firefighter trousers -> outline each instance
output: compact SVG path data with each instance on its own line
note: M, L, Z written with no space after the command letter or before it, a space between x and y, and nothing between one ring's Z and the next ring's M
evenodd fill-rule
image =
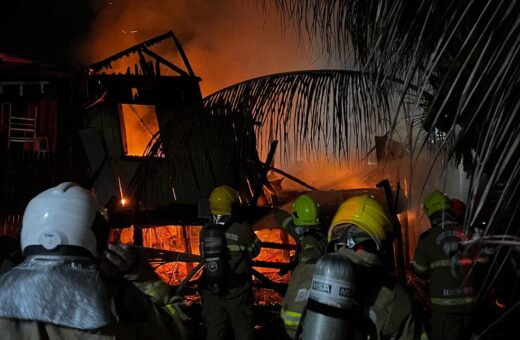
M432 312L432 340L466 340L471 338L471 314L459 313L450 313L435 311Z
M252 308L253 302L252 291L248 283L247 287L241 288L231 289L229 294L225 297L218 297L214 295L209 291L203 290L203 301L202 316L205 320L207 331L207 340L226 340L231 338L226 335L226 324L228 319L234 331L235 340L253 340L253 315Z

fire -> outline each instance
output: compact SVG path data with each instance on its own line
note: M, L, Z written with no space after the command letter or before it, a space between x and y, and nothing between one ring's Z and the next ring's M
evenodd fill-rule
M120 195L121 199L120 202L122 207L126 207L124 206L128 203L124 196L123 190L120 177L118 175L118 182Z
M199 244L199 240L200 226L160 226L143 229L143 247L172 251L196 255L200 255ZM179 285L193 268L197 265L197 262L187 262L175 261L171 262L161 259L153 259L151 263L159 277L170 285ZM261 252L255 261L261 261L281 263L289 263L290 257L294 255L294 251L265 248L262 248ZM262 242L283 243L295 244L294 240L290 239L286 233L280 229L263 229L263 230L254 231ZM281 303L282 296L268 289L260 289L255 289L255 298L260 304L267 305L277 304ZM254 268L274 282L288 282L290 278L290 273L280 273L280 269L260 267ZM119 241L125 243L133 243L134 227L119 230L114 228L111 233L110 242L114 242ZM200 277L200 272L191 279L194 280Z
M199 246L199 238L200 226L162 226L143 229L143 246L156 249L166 250L197 255L200 255ZM196 262L183 262L177 261L171 262L167 262L159 260L151 264L155 267L156 273L166 282L172 285L178 285L196 265Z
M157 226L143 229L143 246L149 248L190 254L200 256L199 241L200 226ZM160 259L153 259L152 264L155 268L156 273L166 282L173 285L178 285L195 266L198 262L183 262L179 261L167 262ZM294 251L265 248L262 248L260 255L254 259L259 261L289 263L291 255L294 255ZM277 229L266 229L255 232L262 242L285 243L288 238L284 231ZM120 230L114 229L111 234L110 242L119 241L123 243L133 243L133 227ZM257 270L275 282L285 282L289 279L287 274L279 275L279 269L258 267ZM290 239L289 243L294 244L294 240Z
M260 254L255 260L271 262L290 263L290 255L294 255L294 251L267 248L263 247ZM283 244L287 243L296 244L292 238L288 238L286 233L280 229L262 229L264 230L254 231L258 238L263 242L269 242ZM271 279L276 282L286 282L288 278L284 275L280 277L279 273L279 269L269 268L262 268L258 267L257 270Z
M157 118L154 105L121 104L120 105L121 128L126 155L133 156L142 156L148 143L152 137L159 129Z

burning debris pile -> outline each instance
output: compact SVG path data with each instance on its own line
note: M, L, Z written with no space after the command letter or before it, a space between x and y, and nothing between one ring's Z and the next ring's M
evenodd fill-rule
M201 261L199 245L199 237L201 226L152 226L142 229L143 246L149 250L148 260L162 280L172 286L179 286L186 277L196 266ZM264 247L254 262L260 266L255 269L274 283L286 284L290 277L289 271L279 267L284 265L288 266L295 251L287 249L278 249ZM261 241L267 246L275 244L282 245L286 243L294 245L294 240L288 240L287 233L280 229L264 229L255 232ZM260 289L256 291L258 304L269 305L280 303L282 296L268 289ZM110 242L133 243L133 227L122 229L113 229L111 233ZM200 278L200 271L189 280L194 281ZM268 267L271 263L276 267ZM160 253L164 250L168 253Z

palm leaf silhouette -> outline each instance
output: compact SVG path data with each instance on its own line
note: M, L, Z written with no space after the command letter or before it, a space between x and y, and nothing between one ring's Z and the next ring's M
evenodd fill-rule
M192 190L197 197L207 196L214 186L225 183L232 184L243 192L250 191L253 182L259 181L257 171L260 165L257 153L257 141L261 150L275 140L282 142L282 159L304 157L315 151L324 151L355 162L363 160L367 152L374 147L374 135L386 135L393 124L394 111L398 109L399 94L403 93L404 81L389 78L378 87L373 87L371 75L361 71L333 70L308 70L269 75L247 80L218 91L204 98L201 103L188 109L190 113L183 121L165 125L156 137L152 139L129 190L134 198L140 201L143 207L152 207L172 201L190 201L179 192L178 188L195 178L213 178L211 183L193 183ZM233 178L245 177L249 183L237 182L231 183L223 177L222 172L228 173L232 171L230 163L241 169ZM408 85L408 101L415 102L418 88ZM424 102L432 99L424 92ZM249 199L253 194L249 192L245 196ZM202 171L206 171L204 175L196 175ZM178 193L172 196L172 190Z
M512 220L495 223L497 216L513 216L499 213L512 207L506 203L506 198L518 196L517 180L510 179L518 173L519 162L518 147L518 107L520 27L520 7L517 1L474 1L456 2L399 0L395 1L295 1L267 1L263 4L274 3L289 22L294 22L299 30L312 36L326 52L342 57L352 55L360 69L372 74L373 86L379 88L387 78L401 78L407 85L413 81L420 89L427 90L433 94L422 126L429 134L441 130L455 142L446 152L463 161L472 178L473 185L467 225L475 225L480 218L491 218L485 230L489 232L499 225L509 225ZM492 205L496 211L483 213L483 209ZM500 197L490 197L499 188ZM519 232L516 226L512 232Z
M285 22L294 24L302 36L308 35L324 52L344 60L353 59L359 69L375 74L373 86L377 88L388 78L401 78L407 85L413 81L420 89L428 90L433 96L427 106L422 125L424 130L434 137L440 130L444 135L441 152L458 162L462 161L471 181L466 220L466 228L480 227L484 235L497 234L519 234L520 170L520 95L520 1L447 1L405 0L386 1L370 0L329 1L309 0L259 0L266 6L274 4L284 16ZM502 268L507 255L494 264L490 273ZM497 275L490 275L483 286L489 288Z

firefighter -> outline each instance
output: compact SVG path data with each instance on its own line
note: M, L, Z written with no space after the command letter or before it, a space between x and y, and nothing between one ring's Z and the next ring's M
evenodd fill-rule
M203 254L206 263L201 285L202 285L203 304L202 315L205 320L208 340L229 339L226 333L226 324L229 319L236 339L253 340L253 316L252 312L253 300L251 281L251 260L259 254L261 247L260 242L250 225L240 220L233 212L233 206L238 202L238 192L225 184L214 189L210 195L209 202L212 216L211 233L207 233L206 226L201 232L201 248L205 248L204 244L218 246L222 243L227 250L228 257L225 263L225 268L219 268L218 272L226 277L219 277L211 276L211 286L208 277L218 267L216 263ZM205 240L204 237L215 233L214 225L219 226L224 233L225 241L213 243L209 240ZM222 250L212 249L219 254L226 253ZM220 286L214 282L219 283L225 282L225 286Z
M141 253L142 248L120 243L118 244L109 244L100 264L100 270L103 277L108 280L121 280L121 276L127 281L140 290L154 305L161 316L161 320L167 328L171 338L181 340L185 340L189 339L191 335L186 324L190 319L184 312L186 305L183 297L179 296L173 295L169 285L157 276L154 270L145 259L144 254ZM142 294L136 293L142 297L143 298Z
M281 315L286 333L289 337L294 338L301 318L302 312L306 304L309 291L311 284L312 275L316 262L321 256L325 254L327 244L326 235L322 230L319 217L319 205L307 195L301 195L293 203L291 215L282 210L275 211L275 216L284 229L294 238L297 243L297 250L295 258L295 266L282 304Z
M297 245L297 252L295 258L294 264L305 263L308 261L314 261L325 253L327 244L326 234L321 225L319 215L319 205L310 197L306 195L300 195L294 202L292 208L292 214L289 214L283 210L279 210L275 211L275 217L278 222L293 238Z
M359 305L359 312L356 332L364 338L377 339L414 339L418 338L420 331L412 313L411 298L405 289L396 279L393 274L386 272L384 268L384 243L391 229L389 220L380 204L367 194L350 198L343 202L338 209L332 221L329 231L330 248L345 256L352 262L356 269L355 292L353 297ZM313 318L313 322L327 322L325 318ZM303 323L304 329L310 327L306 319ZM337 338L347 339L347 335ZM347 326L348 332L353 331Z
M451 213L450 199L439 191L434 191L424 200L424 212L430 218L431 228L421 234L416 247L413 265L413 272L421 279L430 279L429 289L431 297L432 313L432 339L437 340L456 339L460 340L469 339L471 332L471 321L472 313L475 307L475 291L472 277L469 273L472 263L470 259L454 256L458 250L460 241L464 238L464 234L460 226Z
M30 201L24 212L21 234L21 249L26 258L22 263L0 276L0 327L3 339L68 339L72 338L93 339L169 339L171 336L150 300L129 282L118 276L111 279L105 278L99 268L102 255L106 250L108 232L104 211L93 193L69 182L65 182L42 192ZM133 260L119 246L111 246L108 262L112 263L115 269L131 269Z

